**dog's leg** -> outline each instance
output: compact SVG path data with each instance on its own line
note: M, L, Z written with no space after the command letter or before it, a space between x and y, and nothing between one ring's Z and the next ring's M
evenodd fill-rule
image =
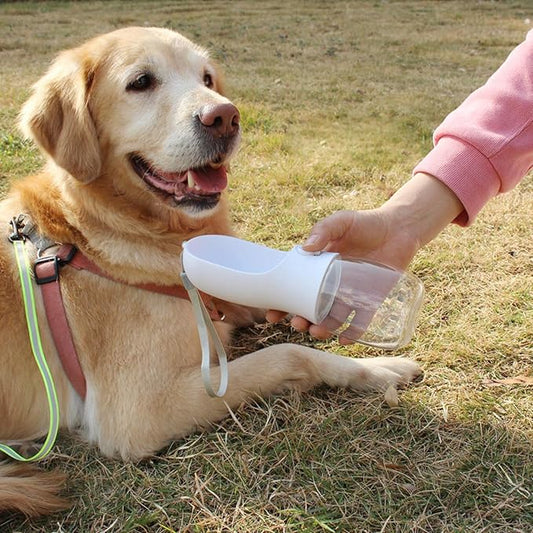
M223 398L212 398L206 393L199 368L183 370L173 376L165 385L146 382L141 404L131 405L131 391L119 387L106 403L109 407L103 413L97 433L91 440L95 440L105 455L119 455L126 459L136 460L151 455L171 441L188 435L199 429L206 428L227 416L229 410L235 409L246 400L261 397L265 397L291 389L303 391L324 383L333 387L346 387L361 391L372 390L384 391L391 385L395 387L409 383L421 373L419 366L413 361L398 357L354 359L320 351L312 348L290 344L282 344L268 347L241 357L229 363L229 379L228 390ZM217 386L219 379L219 367L213 367L211 371L213 386ZM173 371L167 367L165 374L161 368L154 371L154 376L170 375ZM127 413L133 408L131 416L125 417L119 413ZM150 378L150 374L145 374L145 380Z
M229 385L226 395L222 398L211 398L206 395L199 371L188 374L180 384L188 391L189 411L180 413L180 429L175 437L181 437L199 427L205 427L224 418L228 413L228 409L234 409L249 398L264 397L292 389L305 391L323 383L333 387L345 387L360 391L384 391L391 385L395 387L408 384L421 374L421 369L414 361L399 357L382 357L363 359L354 359L320 351L312 348L290 344L283 344L268 347L235 360L229 363ZM220 370L216 367L211 370L214 386L218 383Z

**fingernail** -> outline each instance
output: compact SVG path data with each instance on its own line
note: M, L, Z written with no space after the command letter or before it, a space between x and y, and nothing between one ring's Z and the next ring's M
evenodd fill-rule
M312 235L308 237L303 246L305 247L307 246L311 246L315 245L318 241L319 240L318 236L314 235Z

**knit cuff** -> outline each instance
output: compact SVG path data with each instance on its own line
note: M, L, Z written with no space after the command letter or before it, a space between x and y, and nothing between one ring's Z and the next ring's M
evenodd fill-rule
M433 176L445 184L453 191L464 206L464 211L453 221L462 226L467 226L472 224L476 216L486 203L500 191L501 181L498 174L490 162L484 155L471 145L452 137L442 137L434 148L415 168L413 173L422 172Z

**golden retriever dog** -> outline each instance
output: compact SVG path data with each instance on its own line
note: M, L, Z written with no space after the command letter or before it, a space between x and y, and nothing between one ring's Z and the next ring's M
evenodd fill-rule
M222 93L220 74L206 52L173 30L150 28L127 28L97 37L79 47L60 54L36 85L20 116L21 128L39 147L48 161L40 174L18 181L0 205L1 223L6 235L0 242L0 307L1 311L0 442L21 446L47 434L49 416L44 387L31 351L13 245L8 238L11 220L21 214L30 216L37 234L48 242L74 244L104 275L64 265L61 269L61 291L70 331L86 384L85 394L78 393L64 371L46 318L40 286L35 288L42 343L59 397L60 428L78 431L106 455L134 461L152 455L170 442L217 422L246 400L271 395L288 389L307 390L320 384L363 390L380 390L407 383L420 373L418 365L408 359L383 357L357 360L292 344L274 345L229 362L229 384L225 397L210 397L205 391L200 372L201 348L190 300L138 287L143 284L171 287L179 285L181 242L201 234L232 234L224 191L228 164L237 149L241 134L238 110ZM4 460L0 465L0 512L10 510L32 515L51 513L66 505L61 495L62 474ZM217 301L213 304L225 319L214 322L221 338L227 345L233 328L261 319L261 312ZM29 239L24 243L31 261L50 252ZM213 382L218 383L218 368L213 357Z

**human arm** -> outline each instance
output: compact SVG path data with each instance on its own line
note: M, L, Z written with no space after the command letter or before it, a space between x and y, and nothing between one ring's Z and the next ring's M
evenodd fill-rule
M326 250L339 252L345 256L366 258L405 269L419 248L431 240L449 223L453 221L461 225L470 225L482 207L495 195L512 189L533 166L533 30L524 42L515 49L485 85L471 95L437 127L434 137L435 147L416 167L412 178L382 207L367 211L342 211L334 214L315 225L304 248L310 251ZM296 329L305 330L310 324L300 317L294 317L291 322ZM309 329L310 333L319 338L327 336L323 329L313 324ZM267 319L273 321L279 320L283 313L269 311Z
M506 60L484 85L472 93L459 107L449 114L435 131L434 138L435 147L415 168L414 172L424 172L434 176L453 190L465 208L455 222L461 225L470 225L484 205L497 194L511 190L533 166L533 29L521 44L513 50Z
M452 191L440 181L429 175L418 172L379 208L360 211L340 211L318 222L313 228L303 247L306 251L336 251L346 258L366 258L404 270L418 250L429 242L463 210L463 206Z

